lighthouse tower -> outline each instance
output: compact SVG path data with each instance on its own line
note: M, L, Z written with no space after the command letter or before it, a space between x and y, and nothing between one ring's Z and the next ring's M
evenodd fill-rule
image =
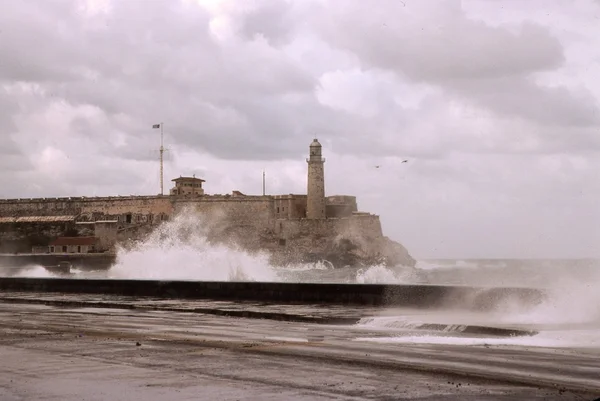
M306 215L307 219L323 219L326 217L325 198L324 171L324 164L325 160L322 156L322 146L315 137L309 148L311 154L307 160L308 166L307 204Z

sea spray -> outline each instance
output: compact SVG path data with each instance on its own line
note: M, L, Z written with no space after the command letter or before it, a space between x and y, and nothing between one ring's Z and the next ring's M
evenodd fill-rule
M387 337L357 337L353 341L364 342L413 345L416 344L439 345L476 346L484 347L497 346L533 347L554 348L595 348L599 346L600 331L586 331L575 337L572 332L545 332L532 336L502 337L455 336L441 335L437 334L407 335Z
M527 287L540 289L543 294L542 298L527 300L501 291L496 299L486 298L492 302L485 311L478 311L480 299L476 294L469 300L448 298L447 303L441 308L432 308L415 312L404 310L395 312L382 310L380 315L373 316L369 322L361 322L365 329L374 330L380 324L386 330L398 329L398 335L384 338L366 337L359 340L398 343L404 343L480 345L506 345L552 347L600 347L600 263L596 260L581 260L522 260L434 261L418 262L416 276L406 275L399 277L379 267L373 267L359 271L357 275L357 282L397 283L402 278L405 284L419 275L425 284L450 285L462 285L480 287L483 294L487 288L502 287ZM422 321L433 323L474 325L532 330L538 334L521 338L477 338L456 334L415 334L411 328Z
M38 265L33 265L21 268L20 267L18 274L13 275L17 277L36 278L47 278L58 277L50 272L42 266Z
M600 330L600 283L600 268L592 274L583 274L578 277L576 270L569 273L555 271L552 282L547 284L545 291L547 295L542 303L525 312L507 309L505 319L521 323L551 325L564 325L586 327L592 327Z
M270 266L267 254L260 252L252 254L242 250L232 244L210 243L206 234L211 225L197 216L182 212L172 220L163 224L145 239L128 248L118 248L116 264L110 269L109 278L136 279L227 281L279 281L276 271Z
M359 269L356 274L355 282L361 284L406 284L413 283L418 281L418 272L412 268L399 266L395 268L391 268L381 265L373 266Z

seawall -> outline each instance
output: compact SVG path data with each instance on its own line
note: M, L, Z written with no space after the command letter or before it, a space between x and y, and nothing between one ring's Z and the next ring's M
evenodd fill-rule
M506 302L522 308L534 306L543 301L545 295L542 290L527 288L486 288L451 286L417 285L347 284L274 283L258 282L214 282L88 279L28 278L5 277L0 279L0 293L13 292L52 292L76 294L102 294L173 299L202 299L244 301L259 301L275 303L326 304L351 305L394 306L425 308L453 308L475 310L489 310Z

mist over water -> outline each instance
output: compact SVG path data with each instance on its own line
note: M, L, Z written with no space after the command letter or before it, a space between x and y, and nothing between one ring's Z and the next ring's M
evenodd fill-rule
M542 304L524 308L507 300L501 301L484 316L468 316L486 324L493 322L508 325L543 325L547 328L562 328L564 324L577 325L583 328L600 326L600 260L503 260L499 259L479 260L420 260L415 268L399 266L392 268L377 266L334 269L328 262L280 267L270 266L267 254L261 253L252 254L232 246L210 244L206 237L206 225L196 217L192 218L181 215L175 219L165 224L148 238L129 249L119 249L116 265L108 272L111 278L140 279L167 279L223 281L320 282L360 284L367 283L461 285L483 287L529 287L546 289L548 297Z
M197 217L182 214L162 225L146 239L126 248L117 249L117 263L109 271L109 277L131 279L170 279L228 281L276 281L309 282L366 283L463 285L472 286L557 288L590 287L600 282L600 261L591 259L567 260L480 259L476 260L420 260L415 268L400 266L389 268L382 266L366 266L359 268L348 268L334 269L328 261L309 264L300 264L283 267L272 266L266 253L250 253L233 245L215 244L208 241L206 235L210 226Z
M390 268L379 266L334 269L329 262L276 267L270 265L268 255L260 252L250 253L231 245L211 243L207 238L208 225L196 217L182 214L162 226L145 239L130 246L118 249L116 263L110 270L101 272L73 271L75 278L107 277L117 279L149 279L172 280L292 282L367 284L371 283L457 285L481 287L529 287L545 289L547 297L541 304L524 306L506 299L497 302L492 309L483 313L460 311L452 314L451 309L442 311L427 310L428 323L447 324L450 329L442 336L400 334L415 325L416 317L407 322L403 311L396 316L385 316L362 322L358 326L368 330L398 330L400 335L387 339L391 342L431 343L491 344L495 342L473 337L471 342L451 329L457 325L489 325L532 328L540 332L537 336L519 339L494 340L499 344L550 346L600 346L600 260L521 260L517 259L461 260L420 260L415 268L400 266ZM11 275L30 277L56 277L41 266L29 266ZM386 341L383 337L373 337L372 341Z

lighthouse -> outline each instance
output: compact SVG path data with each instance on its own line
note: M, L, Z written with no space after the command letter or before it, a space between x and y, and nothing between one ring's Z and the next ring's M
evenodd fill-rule
M307 202L306 217L309 219L323 219L326 217L325 196L324 171L324 164L325 160L322 156L322 147L318 140L315 137L309 148L309 158L307 159L308 167L307 198Z

